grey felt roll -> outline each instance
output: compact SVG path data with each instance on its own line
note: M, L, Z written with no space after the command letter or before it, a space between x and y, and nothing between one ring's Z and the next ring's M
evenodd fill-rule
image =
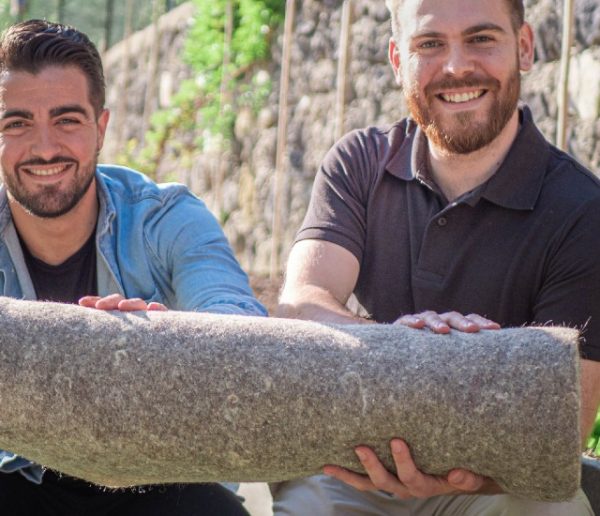
M317 474L324 464L336 464L363 471L353 452L354 445L367 444L393 469L388 443L393 436L407 440L417 465L426 472L441 475L458 466L494 478L506 491L546 501L571 498L579 484L580 458L577 332L569 329L527 328L442 335L390 325L327 326L303 321L171 312L122 314L49 303L26 302L0 298L0 446L48 467L101 484L116 486L150 483L216 481L276 481Z

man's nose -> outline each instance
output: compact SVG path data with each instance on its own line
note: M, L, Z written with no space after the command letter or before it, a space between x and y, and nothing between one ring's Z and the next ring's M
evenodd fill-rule
M451 75L459 77L471 74L475 69L475 65L473 57L460 45L449 46L449 48L444 66L444 71L447 75Z
M35 156L48 161L58 155L61 147L60 143L52 129L46 128L39 128L35 131L31 145L31 153Z

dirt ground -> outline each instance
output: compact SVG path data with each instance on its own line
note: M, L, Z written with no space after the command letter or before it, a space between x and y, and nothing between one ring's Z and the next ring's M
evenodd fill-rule
M242 483L238 493L245 498L245 506L251 516L272 516L271 504L272 500L267 484L263 483ZM253 275L249 276L251 286L256 296L263 304L272 316L274 314L282 281L281 276L272 281L268 276Z
M272 280L267 276L254 275L252 273L249 277L251 286L256 296L268 310L270 315L274 314L277 305L277 301L282 282L283 281L281 276L273 280Z
M244 506L250 514L252 516L272 516L273 513L271 508L272 500L269 489L266 483L241 483L238 493L245 498Z

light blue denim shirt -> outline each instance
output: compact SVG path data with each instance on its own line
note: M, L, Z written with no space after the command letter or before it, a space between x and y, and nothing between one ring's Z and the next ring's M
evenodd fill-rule
M203 203L181 184L158 185L140 173L119 166L99 165L96 173L99 213L96 231L97 275L98 294L102 296L118 292L127 298L139 297L147 301L157 301L174 310L262 316L267 315L266 310L254 297L248 283L248 279L237 262L219 224ZM8 205L6 190L2 185L0 189L0 295L22 299L36 299L35 291L26 266ZM0 472L9 473L19 471L31 481L41 483L43 472L41 466L6 451L0 450Z

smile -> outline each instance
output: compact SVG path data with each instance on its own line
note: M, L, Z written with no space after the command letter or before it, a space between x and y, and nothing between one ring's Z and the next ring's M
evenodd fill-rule
M443 93L438 96L446 102L453 103L464 103L479 98L485 94L487 90L475 90L475 91L460 93Z
M32 175L40 177L45 177L59 174L67 170L72 164L65 164L63 165L59 165L48 168L47 167L43 168L24 167L24 171Z

